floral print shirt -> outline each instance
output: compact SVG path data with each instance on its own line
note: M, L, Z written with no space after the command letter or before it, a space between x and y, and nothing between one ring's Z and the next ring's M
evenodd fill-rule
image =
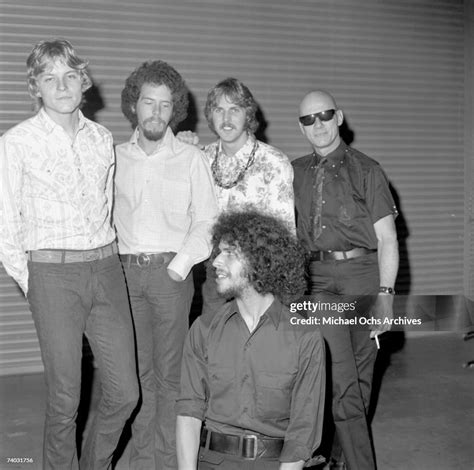
M210 165L214 167L214 179L219 212L253 209L278 218L283 221L290 230L295 233L294 197L293 192L293 169L287 156L279 150L272 146L257 140L250 134L245 144L234 156L228 156L223 152L219 140L206 146L204 151L209 161ZM233 186L228 188L239 176L243 171L243 177ZM254 150L255 150L253 162L245 169Z

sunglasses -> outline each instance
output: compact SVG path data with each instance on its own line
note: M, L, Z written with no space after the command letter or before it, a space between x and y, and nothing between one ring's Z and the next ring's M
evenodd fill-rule
M333 119L334 115L335 115L336 111L335 109L329 109L331 110L326 110L318 113L308 114L310 115L300 116L299 119L300 123L304 126L308 126L313 125L317 117L321 122L327 122Z

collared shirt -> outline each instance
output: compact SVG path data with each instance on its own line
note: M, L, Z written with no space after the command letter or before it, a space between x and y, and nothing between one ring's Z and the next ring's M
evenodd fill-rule
M4 267L26 293L28 277L26 252L30 250L47 249L60 249L83 250L96 248L111 243L115 238L115 232L111 226L112 188L114 157L111 133L102 126L87 119L79 111L79 127L74 140L41 109L36 115L12 128L0 138L1 182L1 250Z
M257 141L257 146L254 157L254 161L244 173L243 178L234 186L228 189L222 187L215 181L216 194L220 212L253 209L268 215L274 216L283 221L290 230L295 233L294 199L293 192L293 170L287 156L273 146ZM206 146L204 150L211 166L217 158L217 169L225 182L234 180L245 167L252 152L256 139L250 134L245 144L234 156L228 156L221 149L220 140Z
M116 146L117 168L115 178L116 194L114 210L114 221L118 232L119 252L125 254L168 252L178 253L168 267L184 278L188 275L193 265L207 258L211 252L210 229L217 213L217 205L210 170L203 154L197 147L182 142L173 135L172 131L168 128L159 147L153 154L147 155L138 144L138 130L134 132L129 142Z
M321 157L311 154L292 161L295 176L294 185L297 216L297 236L308 250L335 251L346 251L357 247L377 249L377 240L374 229L374 223L386 216L392 214L396 216L398 212L389 189L388 181L380 165L374 160L341 142L337 149L328 155L324 164L324 176L322 194L321 233L317 240L312 239L312 193L315 189L316 176L315 171Z
M321 438L324 402L325 374L324 343L318 330L292 326L290 322L291 313L276 299L262 316L255 330L251 334L239 311L236 301L230 302L217 314L210 319L206 316L198 318L192 325L184 347L181 377L181 391L176 408L178 415L190 416L206 422L206 427L212 431L242 436L246 431L285 440L280 460L286 462L307 460L319 444Z

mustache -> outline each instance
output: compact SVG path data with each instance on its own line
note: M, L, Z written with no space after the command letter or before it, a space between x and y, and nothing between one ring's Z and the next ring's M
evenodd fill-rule
M227 122L223 122L219 127L221 129L223 129L225 127L229 127L233 129L237 129L236 128L232 123Z
M152 121L156 121L156 123L164 125L166 124L165 121L158 117L157 118L153 117L152 117L145 119L143 122L144 124L155 123Z

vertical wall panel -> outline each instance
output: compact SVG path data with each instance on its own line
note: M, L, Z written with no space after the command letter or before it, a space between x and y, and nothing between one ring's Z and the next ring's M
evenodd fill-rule
M472 84L472 75L467 83L465 69L466 46L465 26L472 14L463 0L417 0L396 2L375 0L273 0L136 1L111 0L71 2L24 0L12 2L0 0L0 133L31 114L31 108L25 89L25 59L33 44L42 39L57 36L69 38L82 55L90 59L91 70L102 104L95 114L97 120L111 129L117 143L127 139L131 130L120 111L120 93L126 76L145 59L163 59L174 65L186 79L194 98L197 124L195 128L205 144L213 139L202 113L207 91L220 79L232 76L242 79L255 94L266 122L265 137L293 158L307 153L308 147L297 126L297 106L303 95L312 88L325 88L333 92L345 114L353 145L382 163L397 195L402 213L398 223L403 258L398 285L400 289L414 293L462 293L466 275L473 277L472 250L467 258L463 247L468 243L467 208L464 192L466 162L473 154L465 151L465 92ZM9 311L9 301L3 304L0 297L0 310ZM0 350L11 346L0 343Z

